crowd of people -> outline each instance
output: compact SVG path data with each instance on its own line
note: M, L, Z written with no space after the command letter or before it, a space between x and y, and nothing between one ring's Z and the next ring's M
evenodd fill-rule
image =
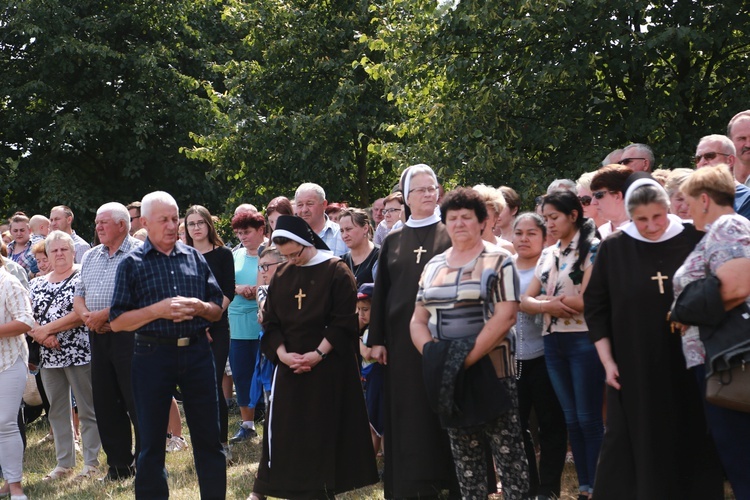
M574 179L555 179L540 197L482 184L445 191L432 168L421 163L406 168L388 196L363 209L327 201L323 186L302 183L291 198L275 197L260 211L248 203L238 206L231 219L235 247L220 238L214 215L198 204L181 211L171 194L158 190L129 205L107 201L96 211L94 247L74 233L72 209L60 204L47 216L16 213L9 219L0 264L0 464L4 481L0 497L23 500L24 388L33 376L49 421L57 463L43 481L74 477L120 481L133 477L136 498L169 498L165 453L192 448L201 498L226 498L226 468L240 443L257 439L256 421L263 421L260 465L249 498L325 498L382 481L385 498L485 498L500 488L505 499L558 499L568 449L574 461L580 499L723 499L725 478L738 499L750 499L750 413L706 398L706 377L728 368L717 361L717 338L726 352L748 359L748 325L725 327L728 316L750 318L750 110L731 119L726 135L707 135L696 145L695 168L662 169L649 146L636 143L609 153L600 166ZM693 285L709 286L713 278L715 307L693 321L675 313ZM229 432L229 402L236 393L240 427ZM191 444L182 437L177 397L182 401ZM522 213L523 199L534 200L533 210Z

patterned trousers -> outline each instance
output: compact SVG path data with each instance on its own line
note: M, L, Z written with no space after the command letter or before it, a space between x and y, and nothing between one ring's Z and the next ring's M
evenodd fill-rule
M487 470L487 455L490 450L502 485L503 500L526 499L529 482L528 464L524 449L518 406L518 398L515 377L506 377L502 381L513 400L512 409L505 413L495 421L469 429L447 428L462 499L477 499L484 500L488 497Z

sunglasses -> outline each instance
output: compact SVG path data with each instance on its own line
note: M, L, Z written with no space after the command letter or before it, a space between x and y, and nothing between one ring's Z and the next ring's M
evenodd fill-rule
M578 198L582 205L583 206L588 206L591 204L592 198L591 196L585 195L583 196L579 196Z
M601 190L603 191L597 191L592 193L593 198L597 200L601 200L607 193L614 193L614 192L606 190Z
M630 163L636 160L646 160L646 158L624 158L626 159L622 159L619 163L622 165L626 166Z
M696 155L694 158L696 164L697 164L702 160L700 159L705 159L706 161L710 161L714 160L718 155L726 156L724 157L730 156L729 154L714 152L708 152L701 155Z

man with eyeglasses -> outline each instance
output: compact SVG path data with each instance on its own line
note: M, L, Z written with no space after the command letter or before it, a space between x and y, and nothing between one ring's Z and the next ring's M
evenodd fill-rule
M129 233L131 236L140 229L142 228L141 219L141 201L135 201L126 206L129 213L130 223L130 228Z
M736 180L750 188L750 110L745 110L734 116L730 121L727 128L727 135L731 140L735 147L736 162L733 171Z
M727 136L716 134L701 137L696 149L695 160L696 169L710 166L727 165L730 169L736 172L740 164L736 155L735 143ZM750 190L737 179L735 173L735 201L734 206L735 212L747 218L750 218Z
M302 183L295 192L294 207L296 215L305 220L312 229L326 244L335 256L339 257L348 252L348 248L343 241L340 232L340 228L338 224L330 220L325 213L327 202L324 189L319 185L312 183Z
M634 143L624 148L619 164L626 166L635 172L640 171L651 172L652 168L655 163L654 155L652 150L648 145L639 143Z

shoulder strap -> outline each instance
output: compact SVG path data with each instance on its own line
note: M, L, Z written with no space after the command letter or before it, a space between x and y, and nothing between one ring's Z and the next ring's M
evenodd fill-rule
M77 275L79 271L76 269L69 277L65 279L57 289L50 299L50 300L44 310L40 316L40 318L44 318L50 307L55 298L59 293L71 279Z

